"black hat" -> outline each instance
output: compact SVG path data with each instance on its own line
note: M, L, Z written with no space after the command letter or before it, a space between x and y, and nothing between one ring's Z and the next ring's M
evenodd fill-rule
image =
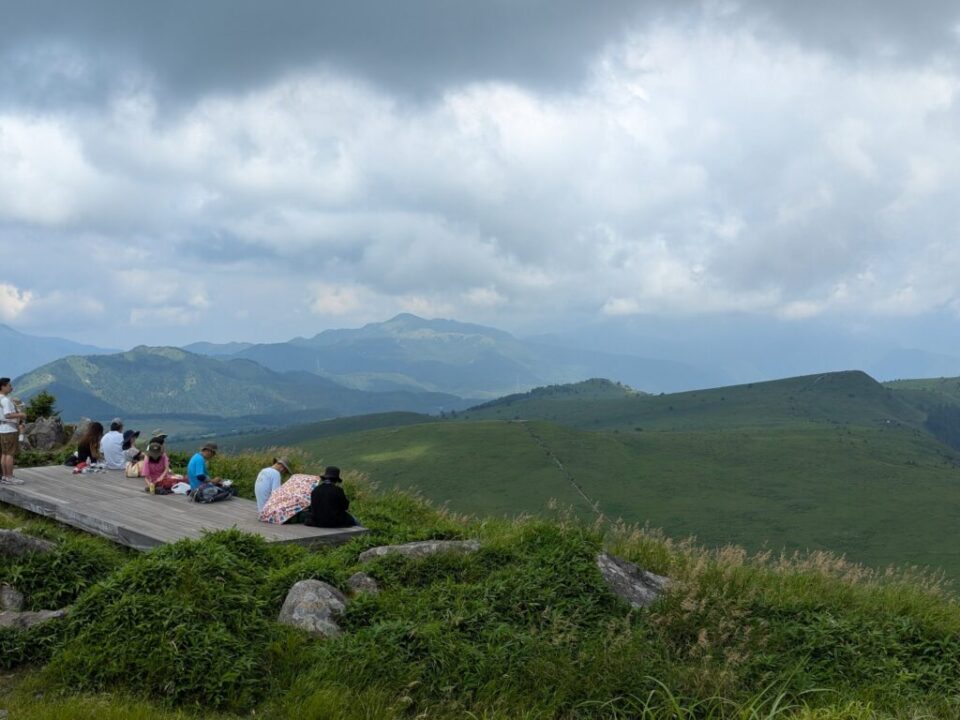
M327 466L321 479L334 481L339 482L341 481L340 472L340 468L335 466Z
M123 433L123 441L127 441L133 438L139 437L141 431L127 430Z

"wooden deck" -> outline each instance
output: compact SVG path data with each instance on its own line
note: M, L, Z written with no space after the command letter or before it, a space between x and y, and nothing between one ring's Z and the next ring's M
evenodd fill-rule
M0 485L0 501L110 539L120 544L142 550L188 538L199 539L204 532L233 528L264 537L268 542L293 543L310 546L316 544L344 542L354 536L367 532L366 528L316 528L303 525L276 525L258 522L255 502L235 497L227 501L201 505L182 495L152 495L144 492L142 479L128 479L119 471L74 475L70 467L54 466L50 467L16 469L16 476L25 481L23 485Z

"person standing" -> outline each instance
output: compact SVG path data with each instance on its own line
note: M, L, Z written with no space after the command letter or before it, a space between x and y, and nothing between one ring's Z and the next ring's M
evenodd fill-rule
M0 465L2 469L0 476L0 483L11 485L23 484L22 480L13 476L16 457L19 451L19 423L26 418L26 414L18 410L9 395L13 390L11 379L3 376L0 380Z
M115 418L111 423L109 432L104 435L100 443L100 454L105 466L107 470L122 470L125 468L126 458L123 448L124 439L123 430L123 421L119 418Z
M218 446L216 443L207 443L192 457L187 466L187 474L191 492L196 490L202 483L207 482L218 484L221 482L221 478L208 478L207 462L217 454Z
M281 457L273 459L273 464L270 466L261 470L256 479L255 484L255 492L258 514L260 513L273 491L280 487L282 478L281 474L285 474L290 475L291 471L289 463L286 458Z

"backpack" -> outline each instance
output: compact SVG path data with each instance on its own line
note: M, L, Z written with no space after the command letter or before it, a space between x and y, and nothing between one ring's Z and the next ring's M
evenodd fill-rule
M193 501L201 503L209 503L216 502L228 499L234 495L232 489L216 485L212 483L203 483L193 492Z

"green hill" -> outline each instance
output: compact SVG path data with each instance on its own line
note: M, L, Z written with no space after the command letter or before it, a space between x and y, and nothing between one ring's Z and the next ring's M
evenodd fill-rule
M58 404L67 419L107 413L130 415L209 416L232 418L289 414L310 410L327 417L389 411L437 412L463 407L466 403L458 397L438 393L406 392L369 393L344 387L311 373L297 372L280 373L269 370L249 360L221 360L193 354L174 348L154 348L141 346L125 353L95 356L71 356L43 366L17 379L17 392L27 397L47 388L58 397Z
M713 551L634 526L582 523L558 513L550 518L472 519L445 514L406 494L382 491L349 472L345 488L370 533L339 547L299 548L228 530L138 554L21 512L0 507L0 529L17 527L55 543L50 553L0 557L0 580L17 583L30 608L71 606L69 617L27 630L0 628L0 708L16 720L237 720L254 717L276 720L378 720L488 718L596 720L955 720L960 696L960 603L936 579L908 570L876 573L823 552L791 558L752 556L734 545ZM377 594L354 594L335 618L341 633L321 639L276 621L288 589L300 579L321 579L350 595L348 578L362 570L380 586ZM595 563L604 550L671 579L662 596L647 609L633 608L612 594ZM439 538L477 540L477 552L417 558L392 556L361 563L359 554L369 547ZM214 459L235 472L241 496L250 497L256 472L270 458L264 455ZM444 426L460 432L469 424Z
M765 427L803 423L851 424L876 426L890 422L920 427L925 414L892 391L858 370L807 376L712 389L670 394L650 395L625 391L597 393L532 392L477 406L458 414L461 419L511 419L544 420L585 429L651 429L668 430L719 429L735 427Z
M912 379L886 382L884 385L912 403L921 407L930 407L940 405L951 405L960 406L960 378L953 377L951 378Z
M642 395L618 384L598 380L511 396L463 411L452 420L391 427L328 425L320 433L279 431L269 437L275 445L295 445L321 461L361 469L382 485L415 489L459 512L493 515L543 512L552 499L574 508L583 518L592 516L594 506L606 516L662 527L675 536L694 534L709 545L740 544L752 549L830 549L874 566L901 563L939 566L960 579L960 553L943 539L952 537L960 510L957 488L960 455L927 431L924 411L861 372L842 372L663 396Z
M752 549L827 549L879 568L894 563L938 566L960 579L960 550L951 542L960 513L958 455L926 433L901 425L866 427L809 424L702 431L586 432L545 422L475 422L422 424L337 435L296 444L315 458L364 471L382 486L417 490L456 511L495 516L544 512L552 499L572 507L584 518L591 517L593 504L606 516L661 527L674 536L694 535L711 547L734 543Z

